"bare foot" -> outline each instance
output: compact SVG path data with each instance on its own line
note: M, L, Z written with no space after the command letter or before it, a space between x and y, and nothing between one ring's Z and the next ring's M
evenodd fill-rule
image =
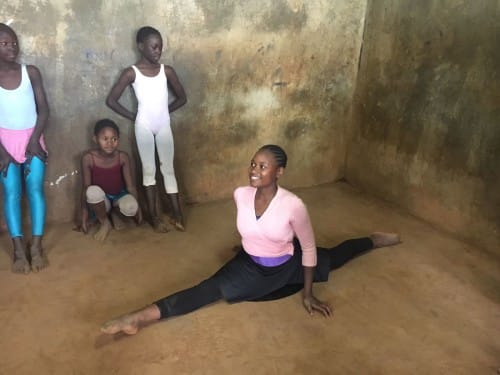
M170 224L174 226L176 230L184 232L185 230L184 223L183 225L183 220L182 218L178 218L176 219L170 218L169 220Z
M112 226L109 220L106 220L102 223L101 223L100 227L96 233L94 235L94 239L98 240L99 241L104 241L112 228Z
M118 213L113 209L111 212L111 218L113 225L114 229L119 231L120 230L124 229L126 226L126 224L123 220L120 214Z
M164 222L158 217L152 219L152 225L155 232L162 233L166 233L168 232L168 228Z
M157 305L153 304L134 312L123 315L113 320L106 322L101 328L101 332L108 334L114 334L120 332L130 335L136 334L141 324L159 320L161 316L160 310Z
M21 273L28 274L30 271L30 266L26 256L26 246L22 237L13 237L12 241L14 248L14 252L13 259L14 261L11 268L12 272L17 273Z
M27 274L29 273L31 269L28 261L26 257L27 256L22 256L16 257L18 256L14 255L14 261L11 268L12 272L17 273L22 273Z
M113 320L111 320L103 324L101 328L101 332L108 334L115 334L119 332L123 332L128 335L133 335L137 333L139 329L139 318L137 313L133 313L131 314L127 314Z
M47 266L48 262L43 253L43 250L40 248L36 248L35 246L31 246L30 250L31 258L31 269L33 272L37 272L41 270Z
M32 255L31 266L32 271L36 273L46 267L47 267L48 263L44 256L42 254L38 254L33 256Z
M401 242L400 239L399 234L395 233L375 232L370 235L370 239L372 240L374 247L375 248L376 248L395 245Z

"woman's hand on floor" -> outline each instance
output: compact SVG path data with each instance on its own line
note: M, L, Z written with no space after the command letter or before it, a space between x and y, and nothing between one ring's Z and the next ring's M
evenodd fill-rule
M315 297L312 295L310 296L305 296L303 299L303 304L307 312L311 315L313 315L313 311L318 311L324 315L322 316L329 317L333 315L332 309L325 303L319 300Z

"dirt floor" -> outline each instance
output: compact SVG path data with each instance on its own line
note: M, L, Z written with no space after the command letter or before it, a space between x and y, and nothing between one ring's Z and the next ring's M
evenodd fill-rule
M133 337L105 337L98 331L102 322L124 312L141 307L165 295L193 284L208 276L232 256L232 246L238 243L233 202L229 200L186 208L187 233L154 234L148 225L112 233L104 245L72 230L70 224L48 225L45 243L50 267L38 274L18 275L10 273L10 241L4 232L0 240L0 320L2 327L0 342L0 374L307 374L496 374L500 364L500 262L481 251L457 240L385 203L366 197L345 184L338 183L296 191L308 205L319 245L332 245L350 237L363 236L373 230L398 231L404 242L398 246L376 250L354 260L330 275L330 282L315 285L316 295L333 306L336 314L330 319L307 315L301 305L300 294L275 302L228 304L222 302L187 315L146 327Z

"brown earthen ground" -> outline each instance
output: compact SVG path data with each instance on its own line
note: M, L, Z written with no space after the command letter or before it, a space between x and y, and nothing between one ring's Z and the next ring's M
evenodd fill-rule
M0 237L0 319L2 330L0 338L0 374L307 374L495 374L500 363L500 263L483 252L447 235L385 203L366 197L345 184L337 183L297 191L309 207L319 245L328 245L375 230L400 231L404 242L396 247L380 249L360 257L330 275L330 282L314 286L317 296L332 303L335 310L334 318L309 317L302 308L299 295L272 302L228 305L222 302L185 316L144 328L135 337L103 337L98 330L102 322L119 314L145 305L164 295L192 285L212 273L232 255L231 248L239 241L234 223L235 210L231 200L187 207L187 233L155 234L147 225L124 232L112 232L106 243L100 245L90 237L73 231L70 224L48 226L45 244L51 267L38 274L16 275L10 272L10 241L4 232Z

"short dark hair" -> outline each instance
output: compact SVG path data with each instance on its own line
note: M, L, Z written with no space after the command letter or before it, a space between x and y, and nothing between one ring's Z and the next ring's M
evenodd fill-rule
M161 33L156 29L150 26L142 26L138 31L136 35L136 41L137 43L141 43L145 42L148 37L152 35L157 35L161 38Z
M9 33L17 38L17 36L14 30L8 25L4 23L0 23L0 33Z
M118 127L116 123L113 121L109 119L102 119L97 121L94 127L94 135L97 136L102 130L106 128L110 128L116 131L118 137L120 136L120 132Z
M267 151L271 153L273 155L278 167L281 167L286 168L287 162L287 156L285 152L280 146L272 144L268 144L263 146L258 150L258 152L263 151Z

